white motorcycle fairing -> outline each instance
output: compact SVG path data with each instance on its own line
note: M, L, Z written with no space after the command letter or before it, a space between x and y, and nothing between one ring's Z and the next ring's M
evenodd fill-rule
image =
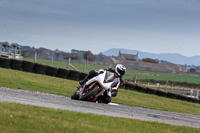
M99 74L99 75L92 78L88 81L85 83L84 87L80 89L79 94L82 95L85 89L85 87L95 82L96 81L98 82L100 86L98 86L103 88L102 91L101 91L95 96L97 97L104 93L106 91L104 90L109 90L111 86L114 82L114 73L113 73L106 71L102 72L104 73Z

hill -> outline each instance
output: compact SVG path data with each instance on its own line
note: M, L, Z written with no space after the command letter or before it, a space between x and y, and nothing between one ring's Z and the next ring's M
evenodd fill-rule
M174 53L163 53L159 54L144 52L136 50L121 49L115 48L111 48L113 49L110 49L101 53L105 54L103 55L110 56L118 56L119 51L120 49L122 53L132 54L136 54L138 51L139 55L139 59L148 58L156 59L161 60L163 60L174 63L175 64L186 65L184 64L191 65L200 66L200 56L197 56L187 57L180 54Z

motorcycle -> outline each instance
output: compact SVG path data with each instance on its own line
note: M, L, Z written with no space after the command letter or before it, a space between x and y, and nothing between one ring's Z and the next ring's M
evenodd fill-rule
M73 94L72 93L71 99L87 101L96 102L99 96L101 96L105 91L110 89L112 84L113 84L115 78L115 74L111 72L107 71L103 71L103 72L96 76L92 78L79 87L78 88Z

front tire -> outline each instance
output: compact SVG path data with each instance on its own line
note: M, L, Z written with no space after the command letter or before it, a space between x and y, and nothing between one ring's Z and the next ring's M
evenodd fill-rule
M77 91L76 91L72 94L71 99L76 100L80 99L79 98L78 93L77 95Z
M80 100L86 101L87 100L97 92L98 92L99 88L95 86L96 87L92 88L89 92L84 95L80 96L79 99Z

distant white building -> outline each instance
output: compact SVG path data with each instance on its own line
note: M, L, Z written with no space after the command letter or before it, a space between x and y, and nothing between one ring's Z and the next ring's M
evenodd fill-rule
M134 55L135 54L125 54L120 52L122 51L119 51L119 54L117 58L116 59L114 58L108 58L106 62L106 65L113 67L118 63L124 64L128 69L142 70L147 71L159 72L170 73L175 73L175 69L171 66L169 65L159 64L143 62L139 62L139 60L138 53Z

